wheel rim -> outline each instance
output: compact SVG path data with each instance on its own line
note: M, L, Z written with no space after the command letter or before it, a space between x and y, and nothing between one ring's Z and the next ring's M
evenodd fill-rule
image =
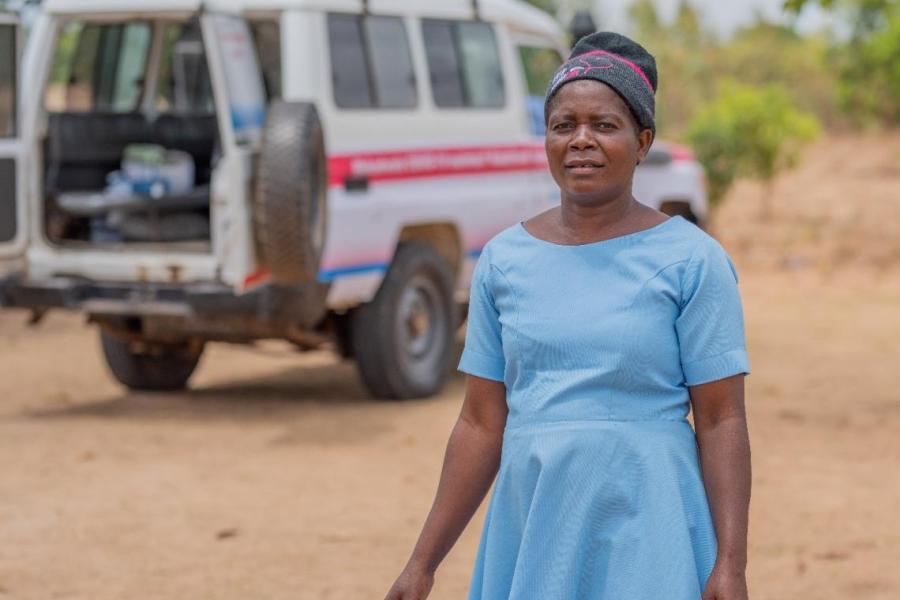
M434 366L440 354L446 334L443 316L444 309L440 292L435 284L429 279L423 276L414 276L403 290L398 307L396 333L401 361L408 374L418 381L426 381L432 378Z

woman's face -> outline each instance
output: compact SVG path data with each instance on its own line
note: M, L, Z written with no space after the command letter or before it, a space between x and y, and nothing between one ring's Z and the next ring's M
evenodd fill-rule
M602 203L630 194L635 167L646 154L652 141L652 132L648 129L640 131L627 105L612 88L596 80L579 80L563 86L551 101L545 144L552 176L566 197L579 203L590 204Z

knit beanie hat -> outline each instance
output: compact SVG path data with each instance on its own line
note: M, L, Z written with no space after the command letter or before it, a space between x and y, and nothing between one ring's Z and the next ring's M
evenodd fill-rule
M655 94L657 87L657 72L655 59L645 48L627 37L613 32L599 32L589 35L578 41L568 59L560 68L549 85L545 100L545 121L549 120L549 109L550 101L563 85L576 80L593 79L608 85L619 94L631 110L641 128L651 129L655 136Z

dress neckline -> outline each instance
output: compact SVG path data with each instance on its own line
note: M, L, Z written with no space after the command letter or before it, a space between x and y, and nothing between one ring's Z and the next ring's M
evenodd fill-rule
M525 236L534 241L547 246L561 248L583 248L614 244L621 241L626 241L641 237L646 234L659 230L677 219L685 220L679 215L675 215L651 227L615 237L579 244L561 244L540 238L530 233L525 227L523 221L517 222L517 227Z

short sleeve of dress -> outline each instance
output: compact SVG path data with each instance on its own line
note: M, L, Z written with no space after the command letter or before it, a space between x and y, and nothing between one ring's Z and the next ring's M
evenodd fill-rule
M463 352L458 366L458 370L477 376L498 381L504 381L505 363L502 346L499 313L495 305L492 292L492 269L487 251L480 255L472 276L465 343Z
M750 367L746 348L742 305L737 285L738 279L736 270L730 258L718 242L711 240L697 248L689 261L684 274L680 313L675 322L681 363L686 384L690 386L709 382L742 373L750 373Z

